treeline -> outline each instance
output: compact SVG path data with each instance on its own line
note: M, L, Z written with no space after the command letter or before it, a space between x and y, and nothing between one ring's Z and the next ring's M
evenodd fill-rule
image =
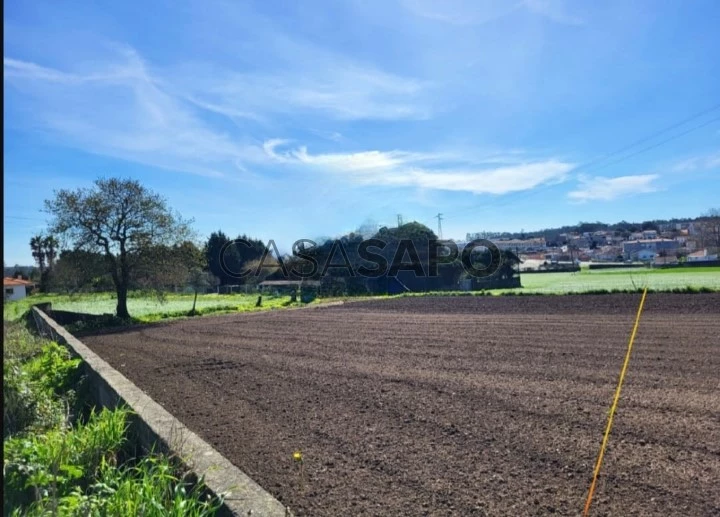
M261 241L242 234L231 241L240 239L253 243L251 249L240 246L228 246L224 253L224 267L220 264L221 250L232 240L221 231L214 232L203 244L188 240L177 244L148 246L129 251L125 258L125 267L133 271L127 288L134 290L164 292L192 287L190 277L194 271L199 270L208 273L207 288L219 285L239 284L237 280L228 273L243 270L249 262L256 261L262 257L266 245ZM57 258L50 262L42 261L36 256L35 280L39 282L41 291L57 291L70 293L84 291L105 291L115 289L108 257L100 251L72 250L65 249L59 251Z
M261 243L240 242L235 248L245 251L244 261L238 261L242 275L227 275L233 283L255 284L264 280L310 280L320 285L320 290L325 294L367 294L458 289L460 282L466 279L482 283L477 277L482 277L482 273L470 274L471 267L495 272L492 286L487 278L484 287L509 286L508 281L516 275L515 267L520 260L511 252L498 252L494 256L489 250L480 248L467 256L467 260L463 262L460 251L441 244L432 230L416 221L394 228L381 227L369 240L358 233L352 233L320 243L304 240L296 242L291 253L280 257L273 255L274 247L269 245L260 254Z
M437 238L430 229L418 223L411 223L395 228L381 228L374 236L380 243L373 252L360 235L352 233L339 239L316 244L306 241L294 247L289 255L280 257L272 244L242 235L233 240L222 231L213 232L203 244L194 237L192 222L170 208L164 198L132 179L97 179L92 187L57 191L45 203L45 211L52 217L46 234L33 237L29 244L39 268L41 289L73 292L87 289L106 290L114 288L117 300L116 315L124 320L130 317L127 306L128 293L134 289L152 290L161 293L170 289L192 289L196 295L218 285L256 284L265 279L314 279L337 284L342 292L390 292L396 290L455 289L468 273L467 263L457 260L439 265L430 254L438 251L429 244ZM491 253L487 251L470 253L468 260L486 266L500 282L511 283L517 258L510 253ZM575 227L578 231L594 231L606 227L601 223L582 223ZM472 275L473 288L494 287ZM720 236L720 224L712 223L710 236ZM617 223L630 231L638 228L628 223ZM443 268L434 274L429 269L435 266ZM365 266L368 274L356 274ZM67 243L59 252L60 243ZM379 270L373 273L374 263Z
M325 291L334 294L348 294L456 289L461 281L469 277L459 257L450 263L443 263L449 249L431 249L438 238L433 231L416 221L394 228L381 228L369 241L356 232L319 243L303 240L297 242L291 253L280 255L274 244L243 234L233 238L221 230L213 232L204 243L185 241L178 244L148 246L127 254L126 261L132 272L127 289L161 293L169 291L191 289L202 292L222 286L254 286L265 280L309 280L321 282ZM61 250L58 257L49 263L38 260L42 290L64 292L107 291L115 288L107 257L101 251ZM503 263L498 279L507 279L514 276L517 259L511 252L504 252ZM473 255L474 263L487 263L493 259L486 252ZM204 282L192 281L199 271L207 275Z

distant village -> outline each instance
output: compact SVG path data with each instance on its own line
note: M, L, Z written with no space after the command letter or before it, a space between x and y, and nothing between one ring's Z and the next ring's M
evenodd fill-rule
M576 264L582 262L605 263L617 263L640 262L657 266L697 262L718 262L718 252L715 241L706 237L702 223L694 222L678 222L653 225L658 229L647 229L639 231L615 230L580 231L572 232L546 231L543 236L526 238L505 238L486 233L468 233L466 237L467 242L477 239L486 238L492 240L500 249L513 251L523 261L522 269L527 271L536 269L553 268L560 264Z

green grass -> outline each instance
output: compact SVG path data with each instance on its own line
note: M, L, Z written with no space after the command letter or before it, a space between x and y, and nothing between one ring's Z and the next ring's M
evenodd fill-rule
M689 288L694 290L701 289L720 290L720 266L670 269L624 269L584 270L574 273L561 272L551 273L521 274L523 288L494 290L490 294L557 294L635 290L646 287L655 291L669 291ZM34 303L51 302L54 309L93 314L111 314L115 312L116 301L113 293L95 293L72 295L44 294L34 295L19 301L4 303L4 318L11 321L19 319ZM168 294L163 300L151 295L137 293L128 299L128 310L136 323L145 323L186 317L192 306L193 294ZM229 295L205 294L198 297L197 310L199 314L220 314L284 308L289 306L289 296L263 296L262 308L255 308L257 294L233 294ZM313 304L345 299L358 299L357 297L317 298Z
M712 291L720 291L720 268L711 267L707 268L657 269L628 269L584 270L574 273L568 272L521 274L522 288L487 290L489 291L457 291L402 294L398 296L450 295L557 295L577 293L600 294L615 292L637 292L646 287L653 292L683 292L692 293Z
M117 302L113 293L91 293L74 295L46 294L33 295L22 300L7 302L4 306L4 319L11 321L18 320L33 304L51 302L53 309L92 314L114 314ZM128 298L128 311L137 322L151 322L163 319L183 317L192 309L194 295L190 294L167 294L163 300L151 295L136 295ZM220 295L215 294L198 295L196 309L200 314L256 311L288 306L289 296L276 296L263 295L262 307L256 308L257 295L245 294Z
M594 274L617 274L644 273L654 275L662 274L677 275L684 275L720 273L720 267L684 267L682 268L659 268L655 269L639 268L623 268L611 269L589 270L586 272Z
M720 290L720 268L682 268L684 269L666 270L631 269L582 271L575 273L550 273L522 274L521 279L523 288L492 291L498 294L521 291L528 294L554 294L577 293L606 290L611 291L635 290L646 287L651 290L658 291L668 291L686 288L708 288L714 290Z
M82 378L79 374L80 360L71 357L67 348L31 335L21 322L4 321L3 414L3 497L3 515L83 515L210 516L216 513L223 501L205 496L202 479L196 482L174 458L154 454L138 459L134 457L135 449L127 442L130 411L126 408L91 410L85 419L75 410L75 390L82 391Z

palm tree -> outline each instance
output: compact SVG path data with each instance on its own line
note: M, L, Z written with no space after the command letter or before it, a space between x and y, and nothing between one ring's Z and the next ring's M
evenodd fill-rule
M33 257L38 264L41 273L41 275L45 268L45 261L46 255L44 245L44 239L42 235L35 235L30 241L30 245Z
M52 270L54 265L54 261L57 255L59 244L56 238L52 236L48 236L43 239L42 244L43 249L47 260L48 269Z

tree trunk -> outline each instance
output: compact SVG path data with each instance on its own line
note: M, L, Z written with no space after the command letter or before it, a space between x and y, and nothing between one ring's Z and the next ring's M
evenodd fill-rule
M193 305L191 313L194 314L195 314L196 310L196 302L197 300L198 292L199 291L195 290L194 297Z
M115 270L116 271L115 275L117 295L117 317L124 319L131 319L127 308L127 295L130 282L129 270L127 262L127 253L125 247L125 241L121 239L120 244L119 265L119 271Z
M116 313L117 317L124 319L129 319L130 317L127 307L127 284L121 283L116 286L117 298L117 304Z

